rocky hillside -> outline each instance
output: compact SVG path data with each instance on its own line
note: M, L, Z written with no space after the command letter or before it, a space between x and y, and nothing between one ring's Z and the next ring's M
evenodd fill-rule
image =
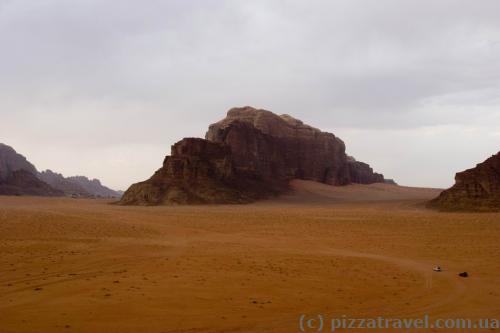
M38 172L35 166L31 163L23 156L19 154L11 147L0 143L0 194L7 195L36 195L47 196L62 195L82 197L120 197L121 193L112 190L102 185L98 179L91 180L81 176L65 178L60 174L47 170L42 172Z
M121 193L102 185L98 179L91 180L83 176L64 177L62 174L56 173L50 170L46 170L39 173L38 177L53 187L64 192L66 195L80 197L89 197L112 198L117 198L121 197Z
M0 143L0 195L30 195L51 196L62 195L63 193L55 189L41 180L37 178L37 171L34 165L29 162L25 157L19 154L11 147L4 144Z
M46 183L37 178L33 173L23 169L19 169L10 173L4 180L0 181L0 195L23 195L46 196L61 196L65 194L62 191L55 189Z
M430 202L429 206L445 210L493 211L500 211L500 152L473 168L456 174L455 179L455 185L449 189L444 191L435 199Z
M383 175L374 173L368 164L356 161L346 155L344 142L331 133L323 132L287 115L279 116L269 111L245 107L230 109L226 118L210 126L205 139L185 139L175 144L172 148L171 156L167 156L162 167L149 180L132 185L123 195L121 203L151 205L166 204L215 203L228 203L247 202L285 191L291 179L311 180L333 185L346 185L352 183L367 184L384 181Z
M91 193L87 191L77 183L73 182L66 178L61 174L54 172L50 170L46 170L38 173L38 178L55 188L61 191L66 195L81 197L90 197Z
M0 181L6 179L13 171L20 170L25 170L33 174L37 173L35 166L28 161L24 156L19 154L11 147L0 142Z

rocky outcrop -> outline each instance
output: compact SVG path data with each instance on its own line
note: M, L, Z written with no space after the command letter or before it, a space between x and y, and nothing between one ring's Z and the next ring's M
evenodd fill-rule
M365 184L384 181L383 176L373 172L369 165L348 157L345 152L345 144L333 134L320 131L288 115L279 116L269 111L244 107L229 110L226 118L210 126L205 139L185 139L173 145L171 156L167 156L162 167L149 180L132 185L122 197L121 204L140 204L145 205L195 203L233 203L248 202L284 191L290 179L312 180L333 185L346 185L353 182Z
M239 173L255 176L264 179L291 179L295 178L313 180L335 185L349 184L349 172L346 164L345 146L343 142L332 134L323 132L287 115L279 116L269 111L259 110L249 107L230 109L226 118L210 126L205 138L212 141L228 144L234 155L235 167Z
M455 177L455 185L449 189L444 191L435 199L430 202L428 206L446 210L492 211L500 211L500 152L473 168L462 172L457 173Z
M366 163L361 162L357 161L352 157L348 156L347 162L347 166L349 173L349 182L352 183L366 184L379 183L384 183L386 182L383 175L378 173L375 173L371 167Z
M149 180L132 185L124 194L120 202L122 204L149 205L174 204L236 203L243 203L253 201L268 194L273 192L272 186L253 179L238 176L235 172L232 153L230 147L224 144L197 138L186 138L171 146L171 156L166 157L162 166Z
M324 132L288 115L279 116L269 111L256 109L251 107L229 109L226 118L210 126L205 138L215 142L220 142L229 145L235 157L235 166L239 172L258 176L265 179L300 179L317 181L333 185L345 185L351 183L358 183L367 184L384 181L383 175L374 173L368 164L356 161L346 155L344 142L333 134Z

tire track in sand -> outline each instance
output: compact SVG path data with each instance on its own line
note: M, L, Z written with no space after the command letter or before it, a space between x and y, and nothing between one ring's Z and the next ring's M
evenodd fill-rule
M434 274L439 274L439 278L443 278L452 286L453 292L440 299L439 301L418 309L418 313L414 314L428 314L432 311L434 311L446 306L451 303L455 302L465 294L467 288L465 284L461 281L451 272L445 271L438 273L433 272L431 264L416 261L411 259L402 258L370 253L366 253L343 249L327 248L317 253L337 256L369 259L381 261L392 264L396 266L414 271L425 277L427 288L431 287Z

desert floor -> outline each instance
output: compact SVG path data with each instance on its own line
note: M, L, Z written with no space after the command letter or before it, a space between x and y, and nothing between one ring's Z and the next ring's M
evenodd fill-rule
M283 197L250 205L161 207L126 207L111 205L109 201L60 198L0 197L0 332L111 332L299 332L299 317L303 314L330 317L415 317L428 314L432 317L500 318L500 214L444 213L427 210L422 202L437 195L437 190L403 188L387 185L351 186L340 189L306 182L294 182L295 191ZM469 271L470 278L458 278L459 271ZM432 267L439 264L444 272L434 273Z

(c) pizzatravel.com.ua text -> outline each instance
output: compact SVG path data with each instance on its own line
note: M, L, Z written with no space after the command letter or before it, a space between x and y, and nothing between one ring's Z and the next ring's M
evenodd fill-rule
M338 330L385 329L420 330L421 329L455 329L459 330L468 329L500 329L500 319L492 318L473 319L463 318L443 318L431 319L428 314L418 318L389 318L381 316L369 318L354 318L343 315L339 317L329 316L321 314L309 315L303 314L299 316L298 324L300 332L334 332Z

